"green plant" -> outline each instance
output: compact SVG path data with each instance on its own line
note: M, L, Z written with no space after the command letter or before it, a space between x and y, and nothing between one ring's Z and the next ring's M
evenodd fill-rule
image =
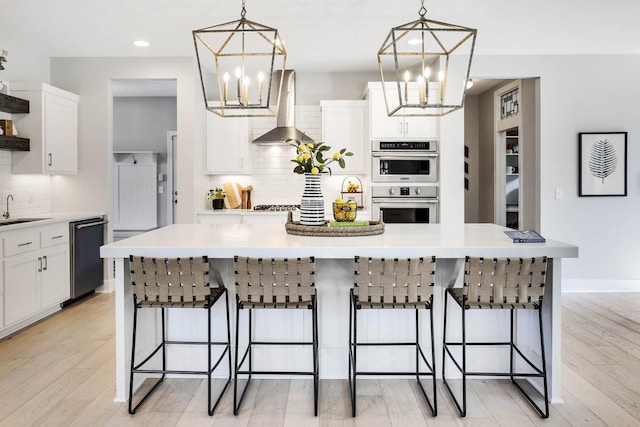
M217 187L214 189L210 189L208 192L208 197L212 200L219 199L223 199L227 196L222 188L217 188Z
M2 54L0 56L0 71L5 69L3 65L4 62L7 62L6 55L7 57L8 53L6 50L2 50Z
M331 168L327 166L333 162L337 162L341 168L345 168L345 163L344 156L353 156L353 153L349 152L344 148L338 151L334 152L332 156L325 160L324 154L332 149L330 146L324 145L324 142L310 143L305 144L295 139L286 139L286 143L296 148L296 157L290 161L297 163L293 170L294 173L301 174L307 173L316 174L328 172L331 173Z

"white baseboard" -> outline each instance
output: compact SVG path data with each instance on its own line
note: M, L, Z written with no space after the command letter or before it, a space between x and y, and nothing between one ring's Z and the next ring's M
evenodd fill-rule
M640 292L640 280L623 280L601 279L562 279L562 293L589 292Z

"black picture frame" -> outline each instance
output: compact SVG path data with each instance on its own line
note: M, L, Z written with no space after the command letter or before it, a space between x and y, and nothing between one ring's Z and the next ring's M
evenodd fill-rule
M578 134L579 152L578 162L579 168L578 196L582 197L603 196L627 196L627 132L582 132Z

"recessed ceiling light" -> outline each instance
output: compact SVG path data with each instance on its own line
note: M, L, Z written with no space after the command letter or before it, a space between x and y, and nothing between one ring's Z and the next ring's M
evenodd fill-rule
M142 40L137 40L133 42L133 46L134 45L138 47L146 47L150 46L150 43L146 41Z

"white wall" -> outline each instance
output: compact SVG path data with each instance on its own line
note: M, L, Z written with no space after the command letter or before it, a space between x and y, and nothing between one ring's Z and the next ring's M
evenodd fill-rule
M640 228L637 224L640 205L640 164L637 160L640 154L637 138L640 133L640 122L635 104L640 97L640 85L636 84L640 68L640 55L590 55L586 56L480 56L475 58L472 70L473 77L497 78L540 77L541 163L541 232L548 238L577 244L580 249L580 258L563 262L563 277L567 279L567 287L610 289L615 285L620 289L640 289L640 263L636 262L640 254ZM590 131L628 131L628 197L578 197L578 133ZM555 200L555 188L563 188L563 200Z
M115 125L113 131L113 151L125 151L129 150L144 151L151 151L161 153L167 153L167 131L177 130L177 97L116 97L113 101L113 120Z
M0 150L0 205L0 211L5 212L7 195L11 193L14 199L11 203L10 212L12 217L41 214L51 212L51 181L49 175L19 175L11 173L11 150ZM9 89L12 82L49 82L50 74L49 58L42 55L38 52L27 48L3 34L2 25L0 25L0 49L8 52L7 60L4 64L5 70L0 71L0 78L8 87L5 92ZM0 112L0 119L10 119L10 115L6 113Z
M110 127L113 113L111 102L110 79L177 79L177 122L178 142L177 165L179 177L177 184L179 195L176 222L194 222L194 188L201 188L204 178L200 162L194 162L194 157L202 152L202 115L195 112L196 106L201 107L201 99L196 97L200 92L197 82L193 58L53 58L51 68L51 84L80 95L79 124L78 176L56 176L52 182L53 201L52 209L58 211L99 210L110 211L111 171L108 167L108 159L111 155L113 134Z
M0 71L0 80L8 82L40 82L49 83L50 75L50 64L49 57L42 54L36 50L26 47L19 42L6 35L0 24L0 51L5 49L8 53L4 66L5 70Z
M480 135L479 108L479 96L465 96L464 117L464 129L465 135L464 139L465 147L469 152L469 157L464 159L469 171L464 176L468 181L468 188L465 192L465 222L470 223L474 223L479 222L480 174L480 151L479 147Z

